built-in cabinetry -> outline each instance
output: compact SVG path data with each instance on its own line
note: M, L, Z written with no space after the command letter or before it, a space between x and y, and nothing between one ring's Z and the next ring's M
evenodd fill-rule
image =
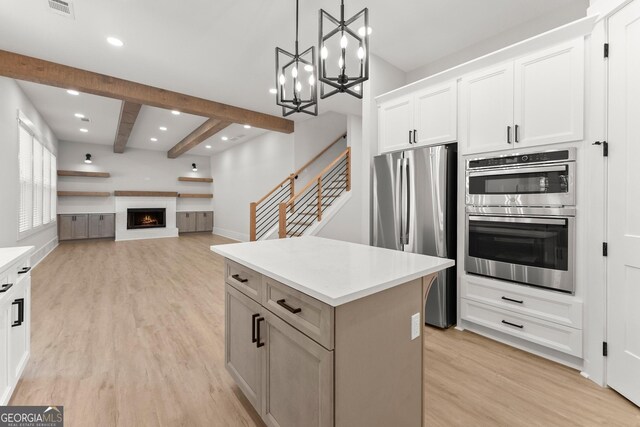
M414 93L380 103L378 107L379 141L379 149L380 153L402 150L414 147L430 145L457 141L457 84L456 80L443 84L418 90Z
M196 212L192 211L193 212L178 212L176 222L179 232L179 233L192 232L212 231L214 223L214 213L211 211L200 211Z
M94 238L111 238L115 237L115 214L111 213L107 213L97 214L64 214L58 215L58 240L74 240Z
M581 38L465 75L461 78L460 135L460 149L463 154L477 153L547 144L582 140L584 131L584 40Z
M1 251L16 250L18 256L6 263L5 252L0 258L4 258L2 264L6 265L0 269L0 405L7 405L14 390L24 370L30 355L30 319L31 297L31 281L29 255L33 249L25 248L6 248Z

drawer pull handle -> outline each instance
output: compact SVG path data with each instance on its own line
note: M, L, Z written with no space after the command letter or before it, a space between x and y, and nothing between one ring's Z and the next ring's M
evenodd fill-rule
M3 293L9 290L13 285L13 283L9 283L7 284L3 284L1 288L0 289L0 293Z
M502 295L502 299L508 301L520 304L523 304L524 301L522 300L517 300L513 299L503 296Z
M26 267L22 268L22 269L18 271L18 274L24 274L30 271L31 269L31 267Z
M277 304L281 306L290 312L294 314L300 313L303 310L300 308L294 308L285 303L285 299L279 299L281 300L277 300Z
M18 305L18 320L13 322L11 325L13 327L19 326L23 324L24 320L24 298L18 298L12 302L12 305Z
M260 342L261 331L260 330L260 323L266 320L265 319L264 317L259 317L257 320L257 338L256 347L259 348L264 346L265 344L264 342Z
M252 317L252 343L256 343L257 342L256 333L256 318L261 315L259 314L253 314Z
M513 323L503 320L502 319L502 323L510 326L517 327L515 328L523 329L524 326Z
M239 274L235 274L231 276L234 279L240 282L240 283L244 283L248 282L248 279L244 278L241 278Z

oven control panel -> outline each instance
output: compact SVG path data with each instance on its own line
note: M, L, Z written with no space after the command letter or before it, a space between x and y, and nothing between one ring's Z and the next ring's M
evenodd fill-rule
M565 160L570 160L570 155L569 150L563 150L559 151L552 151L539 153L523 154L481 159L469 160L467 169L516 165L521 164L527 164L549 162Z

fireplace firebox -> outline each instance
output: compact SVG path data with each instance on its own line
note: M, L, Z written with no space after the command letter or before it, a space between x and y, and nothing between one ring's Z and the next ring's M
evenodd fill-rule
M166 222L165 220L166 208L127 208L127 229L166 228Z

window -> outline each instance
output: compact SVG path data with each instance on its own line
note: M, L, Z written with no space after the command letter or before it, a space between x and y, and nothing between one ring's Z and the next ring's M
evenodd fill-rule
M19 125L19 161L20 195L18 221L19 238L23 238L42 227L55 221L56 215L56 157L39 140L26 120L20 118Z

